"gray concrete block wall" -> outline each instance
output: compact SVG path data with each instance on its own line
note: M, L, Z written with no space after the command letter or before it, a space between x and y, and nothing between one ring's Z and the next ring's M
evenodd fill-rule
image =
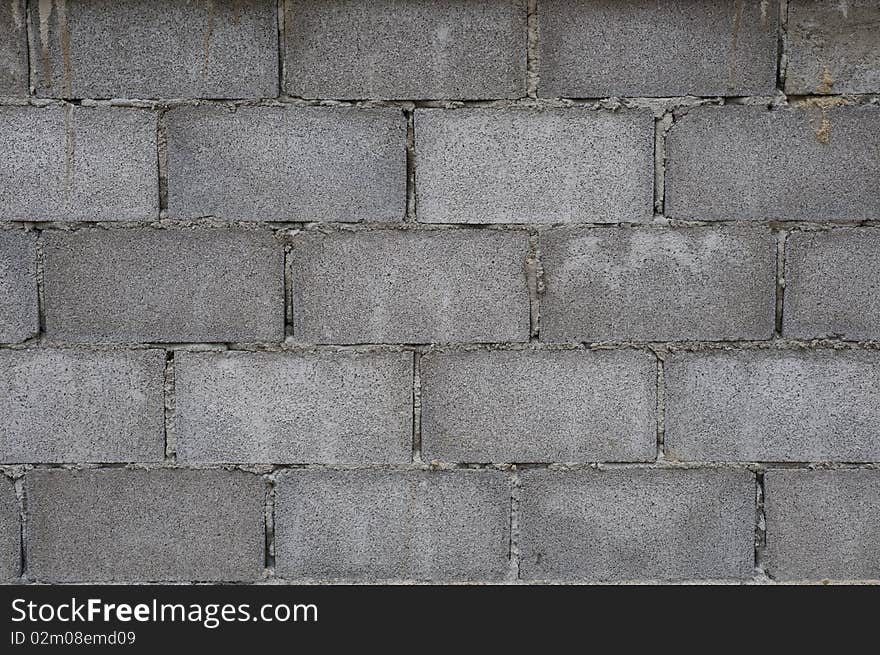
M880 117L875 2L568 0L415 1L319 0L188 1L8 0L0 9L0 353L0 580L7 582L476 582L719 581L745 583L880 579L875 476L880 464L877 385L880 336Z

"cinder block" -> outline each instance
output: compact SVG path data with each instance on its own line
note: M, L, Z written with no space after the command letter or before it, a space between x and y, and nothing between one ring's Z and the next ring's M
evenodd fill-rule
M177 455L180 460L208 462L316 463L340 464L409 463L412 450L412 352L351 354L341 352L300 354L258 353L178 353L175 358L175 407Z
M880 353L868 351L808 350L787 351L761 350L757 351L714 351L676 354L666 359L666 382L665 442L668 456L688 461L880 461Z
M451 0L441 3L428 0L333 0L318 2L307 0L287 0L285 20L285 88L290 95L313 98L462 99L512 98L526 95L527 11L525 0Z
M0 5L0 57L0 96L26 96L28 92L28 76L27 39L25 19L25 0L8 0Z
M744 579L752 576L756 489L754 476L747 471L713 470L620 469L611 471L528 471L520 474L520 576L527 580L586 580L591 581L656 580Z
M802 105L798 108L769 111L762 107L736 106L697 108L678 118L668 133L666 147L665 213L670 218L692 220L815 220L873 219L880 211L880 106L845 106L825 108Z
M778 1L684 0L660 3L649 0L541 0L538 7L540 34L540 95L573 97L715 95L736 96L774 93L776 76Z
M838 337L850 340L870 340L880 338L880 295L877 291L877 281L880 277L880 230L861 228L857 229L838 229L822 232L793 232L786 240L785 287L783 319L784 336L805 338Z
M851 580L880 578L880 470L771 470L766 473L764 481L767 540L767 569L772 578L779 580L813 580L828 579Z
M0 461L7 463L65 462L139 462L162 461L164 454L163 385L164 353L158 350L118 351L89 351L41 349L37 350L0 350Z
M540 247L543 263L545 292L541 307L541 339L545 341L590 342L608 340L668 341L696 340L769 339L774 329L776 242L770 230L727 227L723 228L551 230L541 236Z
M269 232L253 230L177 229L159 230L119 229L113 230L50 231L44 234L44 282L46 333L50 339L73 342L181 342L280 341L283 337L284 315L283 286L283 247Z
M28 573L39 582L258 581L264 565L264 514L265 484L260 476L239 471L205 470L153 470L99 469L75 471L59 470L30 471L26 478Z
M650 112L637 110L609 112L573 108L547 111L494 109L416 110L415 121L417 168L417 208L419 221L434 223L491 223L642 222L650 219L653 211L653 119Z
M17 581L21 572L21 523L19 505L12 480L5 477L0 477L0 583L12 583Z
M508 479L499 471L340 471L296 470L278 475L275 511L276 573L290 579L373 581L381 580L490 581L502 579L508 567L510 495Z
M69 105L65 107L0 106L0 149L4 154L4 164L0 169L0 220L58 221L69 220L93 221L146 220L158 218L159 202L157 159L156 114L148 110L114 107L85 107Z
M786 93L799 95L839 93L880 93L880 50L878 46L877 27L880 22L880 4L875 0L847 0L835 3L824 2L820 0L790 0L788 4Z
M292 300L295 338L314 343L419 343L527 341L529 333L529 299L523 266L528 252L528 237L525 232L428 230L384 231L363 232L303 233L295 239L291 256L293 281Z
M234 113L222 108L192 107L171 111L167 116L168 134L168 182L169 214L177 219L210 215L236 220L318 221L399 221L404 217L406 201L406 122L402 111L394 108L239 107Z
M426 354L421 359L421 430L423 459L459 462L563 462L586 461L644 461L654 459L656 451L656 358L640 351L473 351Z
M0 234L0 342L5 343L19 342L29 338L39 332L38 306L36 272L36 240L33 235L22 231L2 230Z
M54 1L30 2L31 40L31 82L39 96L85 98L173 98L188 97L227 98L276 96L278 92L277 7L275 0L212 0L208 2L157 0L146 3L136 0L72 0Z

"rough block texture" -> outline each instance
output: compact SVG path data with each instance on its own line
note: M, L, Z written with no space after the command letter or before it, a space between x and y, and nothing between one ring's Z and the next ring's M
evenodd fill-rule
M276 494L276 570L287 579L410 580L454 581L502 579L508 567L510 489L505 475L496 471L463 471L447 472L319 471L299 470L279 475Z
M877 218L880 212L880 107L872 106L828 108L805 106L768 112L764 107L729 106L697 108L680 117L669 131L666 149L666 213L670 218L686 220L828 220Z
M421 359L421 430L423 459L462 462L647 461L656 457L656 360L652 354L636 351L553 352L541 351L479 351L423 355Z
M361 98L472 99L521 97L526 93L526 0L450 0L440 3L429 0L288 0L286 4L285 87L288 94L310 98L357 99Z
M541 310L541 341L587 342L613 340L665 341L684 340L760 339L771 337L774 325L776 239L768 230L741 228L638 229L600 230L551 230L541 237L545 292Z
M0 169L0 220L56 221L69 220L93 221L148 220L158 218L159 202L157 163L156 114L148 110L114 107L46 107L0 106L0 149L4 154L4 164Z
M688 461L879 461L880 455L880 353L869 351L790 351L763 350L746 352L718 351L674 355L666 360L665 444L667 456Z
M768 568L770 575L779 580L811 580L828 579L851 580L880 578L880 470L824 470L814 471L792 470L781 471L773 470L766 473L764 478Z
M26 96L28 92L28 77L27 38L25 20L25 0L8 0L0 5L0 63L0 96Z
M400 221L404 216L406 200L406 120L399 109L241 107L234 111L201 107L175 110L168 114L169 214L179 219L211 215L234 220L307 221Z
M205 2L194 0L115 0L109 3L102 0L31 1L31 82L41 96L84 98L122 98L192 97L227 98L275 96L278 88L276 0L212 0Z
M639 222L651 219L653 204L653 119L650 112L636 110L613 113L574 109L542 111L483 109L459 110L420 110L416 111L418 220L431 223L489 223Z
M238 471L204 470L140 470L108 469L76 471L70 470L30 471L26 477L28 565L30 576L39 581L69 582L88 581L115 582L177 581L256 581L262 573L264 560L263 515L265 484L259 476Z
M23 341L36 334L39 330L37 280L36 275L36 240L33 235L22 231L2 230L0 234L0 343L11 343Z
M44 261L46 333L52 339L75 342L105 342L270 341L283 339L284 312L283 291L283 247L269 232L253 230L173 230L156 231L119 229L106 231L54 232L45 233Z
M682 0L658 3L651 0L541 0L538 6L540 33L540 95L571 97L714 95L740 96L751 94L771 94L775 91L776 72L778 1Z
M88 351L40 349L32 350L0 351L0 460L4 463L51 462L140 462L161 461L164 455L163 382L165 355L159 350L121 351Z
M337 352L299 355L272 353L178 353L174 363L177 455L181 460L209 462L320 463L339 464L406 463L411 459L413 355L405 352L358 354Z
M651 470L580 471L529 471L521 474L520 507L520 575L526 580L573 580L612 581L616 580L741 579L753 576L755 479L748 471Z
M17 582L21 571L21 524L19 504L15 491L13 481L4 476L0 476L0 583L10 583Z
M783 321L783 335L790 337L812 338L832 336L853 340L880 340L880 294L877 289L880 278L880 229L840 229L823 232L794 232L786 240L785 289Z
M846 0L842 2L825 2L821 0L789 0L787 37L788 43L788 59L786 72L785 91L790 94L880 93L880 49L878 42L877 30L880 25L880 4L875 0Z
M304 234L297 238L290 257L293 281L294 338L310 342L329 343L398 343L526 341L529 335L529 299L523 266L528 252L528 235L523 232L437 230L433 231L401 231L339 232L328 234Z

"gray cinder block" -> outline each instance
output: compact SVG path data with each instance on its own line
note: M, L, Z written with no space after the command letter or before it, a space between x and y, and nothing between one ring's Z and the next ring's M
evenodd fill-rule
M93 221L146 220L158 218L159 204L157 161L156 113L147 110L115 107L86 107L70 105L63 107L0 106L0 149L4 154L4 164L0 169L0 220L57 221L70 220Z
M164 456L163 386L164 352L159 350L117 351L83 351L60 349L0 350L0 461L7 463L64 462L138 462L161 461Z
M52 1L30 2L31 40L31 82L39 96L85 98L173 98L188 97L227 98L276 96L278 91L277 8L275 0L212 0L208 2L169 0L153 0L147 3L136 0L72 0Z
M168 113L168 182L169 214L177 219L210 215L236 220L321 221L399 221L404 217L406 200L406 122L402 111L394 108L317 108L239 107L234 113L222 108L195 107L174 110Z
M145 470L107 469L75 471L57 470L30 471L26 478L28 573L39 582L256 581L262 574L264 562L264 514L265 484L260 476L238 471L204 470Z
M768 573L777 580L807 580L828 579L851 580L880 578L880 470L770 470L765 475L766 552Z
M675 354L666 360L666 386L665 439L667 455L686 461L880 461L880 386L880 353L868 351L809 350L761 350L757 351L715 351Z
M693 220L812 220L875 219L880 210L880 106L810 107L769 111L762 107L728 106L698 108L677 119L667 135L666 156L666 213L669 218Z
M694 340L769 339L774 327L776 242L770 230L727 227L719 228L643 228L612 230L600 228L589 230L559 229L542 234L540 245L546 290L541 307L541 340L586 342L611 340L668 341Z
M412 437L412 353L313 353L301 355L270 353L178 353L175 358L175 408L177 453L180 460L208 462L319 463L339 464L408 463L411 459Z
M0 5L0 69L0 96L26 96L28 92L28 75L27 42L25 11L25 0L8 0Z
M44 270L46 333L51 339L73 342L181 342L280 341L283 337L284 315L283 288L283 246L270 232L253 230L178 229L160 230L121 229L117 230L52 231L44 233Z
M585 461L644 461L656 457L656 359L652 354L636 351L477 351L428 354L420 358L422 458L456 462L562 462Z
M521 474L520 511L520 574L526 580L587 580L591 581L705 579L744 579L752 576L755 508L755 478L749 471L699 470L625 469L610 471L528 471Z
M291 255L293 283L292 298L295 339L321 343L402 343L527 341L529 333L529 301L523 264L528 253L528 236L525 232L428 230L384 231L363 232L303 233L296 238Z
M440 471L426 472L294 470L280 475L277 482L275 524L277 573L289 579L399 580L468 581L489 581L502 579L508 567L510 495L508 479L498 471Z
M39 326L36 269L36 240L34 235L21 231L2 230L0 234L0 342L5 343L19 342L27 339L39 332Z
M17 581L21 572L21 522L19 505L12 480L2 476L0 480L0 583L12 583Z
M776 72L778 1L682 0L660 3L649 0L541 0L538 9L540 32L540 95L572 97L713 95L733 96L771 94L775 91Z
M651 219L653 208L653 118L649 111L607 112L573 108L561 110L503 110L497 109L417 110L415 117L418 220L431 223L491 223L642 222Z
M308 0L289 0L286 4L285 27L285 88L290 95L312 98L463 99L513 98L525 95L527 39L526 29L527 11L525 0L450 0L440 3L429 0L334 0L319 2Z
M863 228L853 229L845 228L822 232L795 232L789 235L786 243L785 286L783 321L784 336L805 338L838 337L850 340L868 340L880 338L880 295L877 291L877 281L880 277L880 230Z
M840 93L880 93L880 49L878 45L877 27L880 22L880 4L875 0L847 0L840 2L825 2L821 0L790 0L788 5L786 93L798 95Z

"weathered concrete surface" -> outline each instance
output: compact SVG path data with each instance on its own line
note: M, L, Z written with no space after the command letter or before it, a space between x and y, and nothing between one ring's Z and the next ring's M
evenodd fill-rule
M0 350L0 463L151 462L162 461L164 453L163 384L165 354L158 350L120 351L88 351L43 348L24 350Z
M75 98L215 98L272 97L278 93L277 8L275 0L211 0L207 2L170 0L153 0L147 3L136 0L43 0L30 2L31 45L31 82L39 96Z
M35 235L22 231L2 230L0 234L0 343L13 343L25 340L33 336L39 331L38 300L36 270L37 256Z
M726 228L549 230L541 236L540 246L546 290L541 305L541 341L588 342L615 340L663 341L698 340L761 339L770 338L774 325L776 239L768 229Z
M177 456L181 461L214 462L313 463L344 464L408 463L411 459L412 437L413 353L318 353L302 355L271 353L179 353L174 358Z
M406 201L406 121L402 111L394 108L369 109L312 107L239 107L234 113L222 108L189 107L168 112L168 189L169 215L176 218L192 218L211 215L233 220L304 221L400 221L404 217Z
M0 480L0 583L15 583L19 577L21 568L21 525L19 505L16 495L13 481L3 476Z
M817 580L826 579L851 580L880 578L880 470L829 470L825 471L771 470L765 474L765 506L767 538L767 570L777 580Z
M541 110L458 109L453 111L432 109L415 111L415 128L417 143L417 208L419 221L433 223L487 223L642 222L651 219L653 207L653 118L649 111L634 110L611 113L579 109Z
M422 343L527 341L529 333L529 300L523 264L528 253L528 235L523 232L478 231L382 231L363 232L303 233L296 238L290 258L293 282L292 297L295 338L309 342L326 343Z
M147 110L117 107L87 107L68 105L64 107L0 106L0 149L4 154L4 164L0 169L0 220L59 221L102 221L149 220L158 218L159 202L157 163L157 119L155 113Z
M880 106L832 106L824 108L815 100L813 105L770 111L762 107L733 106L695 108L676 120L667 136L666 153L665 210L669 218L686 220L806 220L815 221L871 219L880 213Z
M576 0L541 0L538 7L540 31L540 95L553 97L666 96L694 95L703 96L771 95L775 89L776 74L778 1L683 0L659 3L648 0L602 0L587 2Z
M786 244L785 278L786 282L783 318L783 334L788 337L800 338L837 337L853 340L880 339L880 296L877 292L877 281L880 277L880 230L862 228L858 229L839 229L823 232L795 232L789 235Z
M0 5L0 69L0 96L26 96L28 92L28 74L27 41L24 0L8 0Z
M292 95L310 98L463 99L514 98L526 95L526 28L527 12L525 0L449 0L439 3L428 0L336 0L332 2L312 2L308 0L290 0L286 3L285 26L285 90Z
M628 469L608 471L558 471L538 470L521 472L520 511L520 575L527 580L584 580L591 581L703 579L744 579L752 576L753 560L755 480L749 471L647 470Z
M839 2L824 2L820 0L790 0L788 5L786 93L800 95L854 93L880 93L880 49L877 36L880 29L880 5L874 0L846 0Z
M277 481L275 524L277 572L286 578L300 580L430 580L435 581L500 580L508 569L510 490L505 475L497 471L420 472L295 470L281 474Z
M667 457L690 461L849 461L880 461L880 353L872 351L800 350L751 350L747 351L714 351L674 354L666 359L666 383L665 442Z
M649 353L634 351L555 352L539 351L478 351L426 354L420 359L422 457L425 461L486 462L644 461L656 457L656 359Z
M214 342L281 341L284 327L283 276L283 246L270 232L253 230L160 230L122 229L105 231L53 232L45 233L44 262L46 334L52 339L73 342Z
M39 582L258 581L264 566L263 511L266 486L260 476L238 471L206 470L160 470L146 471L115 469L74 471L58 470L29 471L26 478L28 574Z

